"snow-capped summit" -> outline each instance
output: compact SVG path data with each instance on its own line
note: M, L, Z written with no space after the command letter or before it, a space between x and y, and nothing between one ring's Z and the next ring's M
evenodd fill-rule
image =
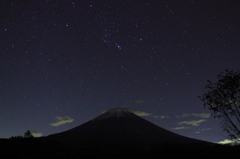
M114 107L116 108L112 108L108 110L103 112L103 114L94 119L97 120L101 120L115 117L119 118L120 117L128 116L130 112L132 115L132 110L129 109L124 107Z
M123 107L114 107L116 108L112 108L104 112L114 113L118 113L131 112L131 110L127 108Z

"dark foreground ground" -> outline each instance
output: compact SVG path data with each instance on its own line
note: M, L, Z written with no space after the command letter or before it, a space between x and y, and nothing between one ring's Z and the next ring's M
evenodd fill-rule
M146 159L157 158L161 159L174 158L182 158L186 159L191 158L197 159L210 158L220 159L225 158L235 158L238 154L240 150L240 146L228 146L214 145L210 146L198 145L175 145L165 144L161 145L157 144L151 144L147 143L143 144L139 143L133 144L96 144L92 143L84 144L68 144L60 142L52 141L42 141L32 138L34 139L0 139L0 150L1 156L8 158L12 157L21 158L68 158L68 159L73 158L90 159L94 158L129 159L127 158L136 159Z

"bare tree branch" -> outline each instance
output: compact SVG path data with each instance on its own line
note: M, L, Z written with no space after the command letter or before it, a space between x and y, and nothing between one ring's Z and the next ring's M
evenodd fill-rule
M240 84L240 71L234 72L235 71L224 70L226 71L222 72L218 75L217 76L218 80L215 84L209 80L208 79L208 83L205 87L206 90L207 88L207 92L203 94L203 95L199 97L203 102L204 103L204 107L209 109L209 110L213 111L212 116L213 114L214 118L218 118L222 120L222 127L224 131L226 131L231 139L236 139L240 138Z

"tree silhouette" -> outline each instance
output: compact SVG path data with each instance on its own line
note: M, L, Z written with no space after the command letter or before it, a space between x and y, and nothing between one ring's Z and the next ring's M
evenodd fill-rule
M240 71L235 71L237 72L226 70L217 75L218 80L216 83L212 83L212 82L208 80L208 84L204 88L208 91L201 96L198 97L203 101L205 109L206 107L210 110L214 112L211 114L215 117L213 118L219 118L221 121L223 130L227 132L230 139L239 139L240 137Z
M31 134L30 130L29 130L25 132L24 135L25 136L18 135L20 136L13 136L9 138L11 139L20 139L29 138L33 138L35 137Z
M23 139L23 136L12 136L8 139Z
M31 130L29 130L25 132L24 137L25 138L33 138L33 136L30 131Z

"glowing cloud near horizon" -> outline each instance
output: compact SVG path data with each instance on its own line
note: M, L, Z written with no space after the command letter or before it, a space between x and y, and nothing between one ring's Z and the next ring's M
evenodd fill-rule
M67 116L62 117L58 116L56 116L57 120L57 121L50 124L52 126L59 126L64 124L73 122L75 120Z

